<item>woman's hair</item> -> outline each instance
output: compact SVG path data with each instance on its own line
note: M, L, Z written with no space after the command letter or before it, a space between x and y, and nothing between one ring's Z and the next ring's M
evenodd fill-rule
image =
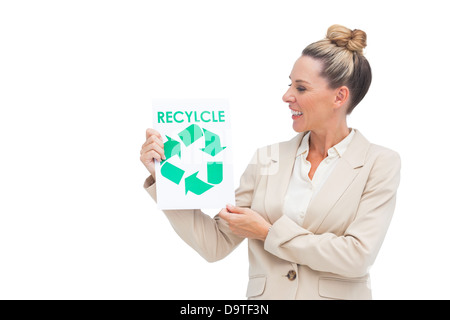
M350 103L347 112L349 115L367 93L370 86L372 77L371 70L369 63L363 55L363 50L366 46L366 32L357 29L352 30L340 25L334 25L328 28L327 35L325 39L311 44L304 49L302 54L320 60L323 64L323 68L321 76L328 80L330 88L334 89L343 86L347 86L350 91Z

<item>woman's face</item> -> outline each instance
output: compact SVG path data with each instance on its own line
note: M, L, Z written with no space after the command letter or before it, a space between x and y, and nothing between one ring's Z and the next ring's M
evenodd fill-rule
M291 110L293 122L293 128L296 132L315 131L324 131L329 125L331 120L336 118L336 110L335 106L336 98L336 89L330 89L328 86L328 81L320 75L322 68L322 62L308 56L301 56L295 63L290 75L291 83L289 88L283 96L283 101L289 104Z

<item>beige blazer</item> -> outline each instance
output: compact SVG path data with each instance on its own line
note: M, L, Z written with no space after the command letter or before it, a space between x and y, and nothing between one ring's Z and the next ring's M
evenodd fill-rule
M389 226L393 214L400 177L400 158L397 152L369 143L357 129L353 140L322 188L309 205L302 228L282 213L283 202L295 161L296 152L305 133L299 134L289 141L279 143L259 149L241 177L240 185L236 191L236 205L253 209L273 225L265 241L248 240L249 268L249 282L246 296L250 299L371 299L369 268L374 262ZM165 214L180 237L209 262L217 261L228 255L243 239L234 235L229 229L226 222L217 216L212 218L198 210L166 210ZM156 201L156 188L153 178L149 177L143 186Z

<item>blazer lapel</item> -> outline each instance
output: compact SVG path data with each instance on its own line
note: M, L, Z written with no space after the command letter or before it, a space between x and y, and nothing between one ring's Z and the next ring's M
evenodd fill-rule
M313 198L308 207L303 226L310 231L316 233L323 221L328 215L332 208L351 184L358 174L360 169L364 164L365 157L370 144L359 131L355 130L355 134L351 142L346 151L336 166L326 182L316 196Z
M271 150L271 161L270 166L267 172L267 185L265 201L265 207L268 218L272 224L281 217L284 199L290 181L295 161L297 150L305 133L300 133L292 139L288 141L278 144L278 150Z

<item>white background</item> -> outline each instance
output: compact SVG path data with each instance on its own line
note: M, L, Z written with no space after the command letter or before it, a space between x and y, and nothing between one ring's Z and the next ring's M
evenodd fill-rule
M402 156L402 178L395 215L383 246L372 270L372 286L375 299L449 299L449 166L448 123L449 95L449 24L445 1L184 1L0 1L0 299L245 299L248 268L246 242L224 260L210 265L176 236L167 220L141 186L148 174L138 159L146 128L152 125L151 98L229 98L233 115L234 171L236 185L255 148L293 137L290 114L281 98L287 87L292 66L305 46L324 37L327 27L336 23L364 30L368 35L367 57L373 69L373 83L367 96L349 118L349 125L359 129L370 141L397 150Z

